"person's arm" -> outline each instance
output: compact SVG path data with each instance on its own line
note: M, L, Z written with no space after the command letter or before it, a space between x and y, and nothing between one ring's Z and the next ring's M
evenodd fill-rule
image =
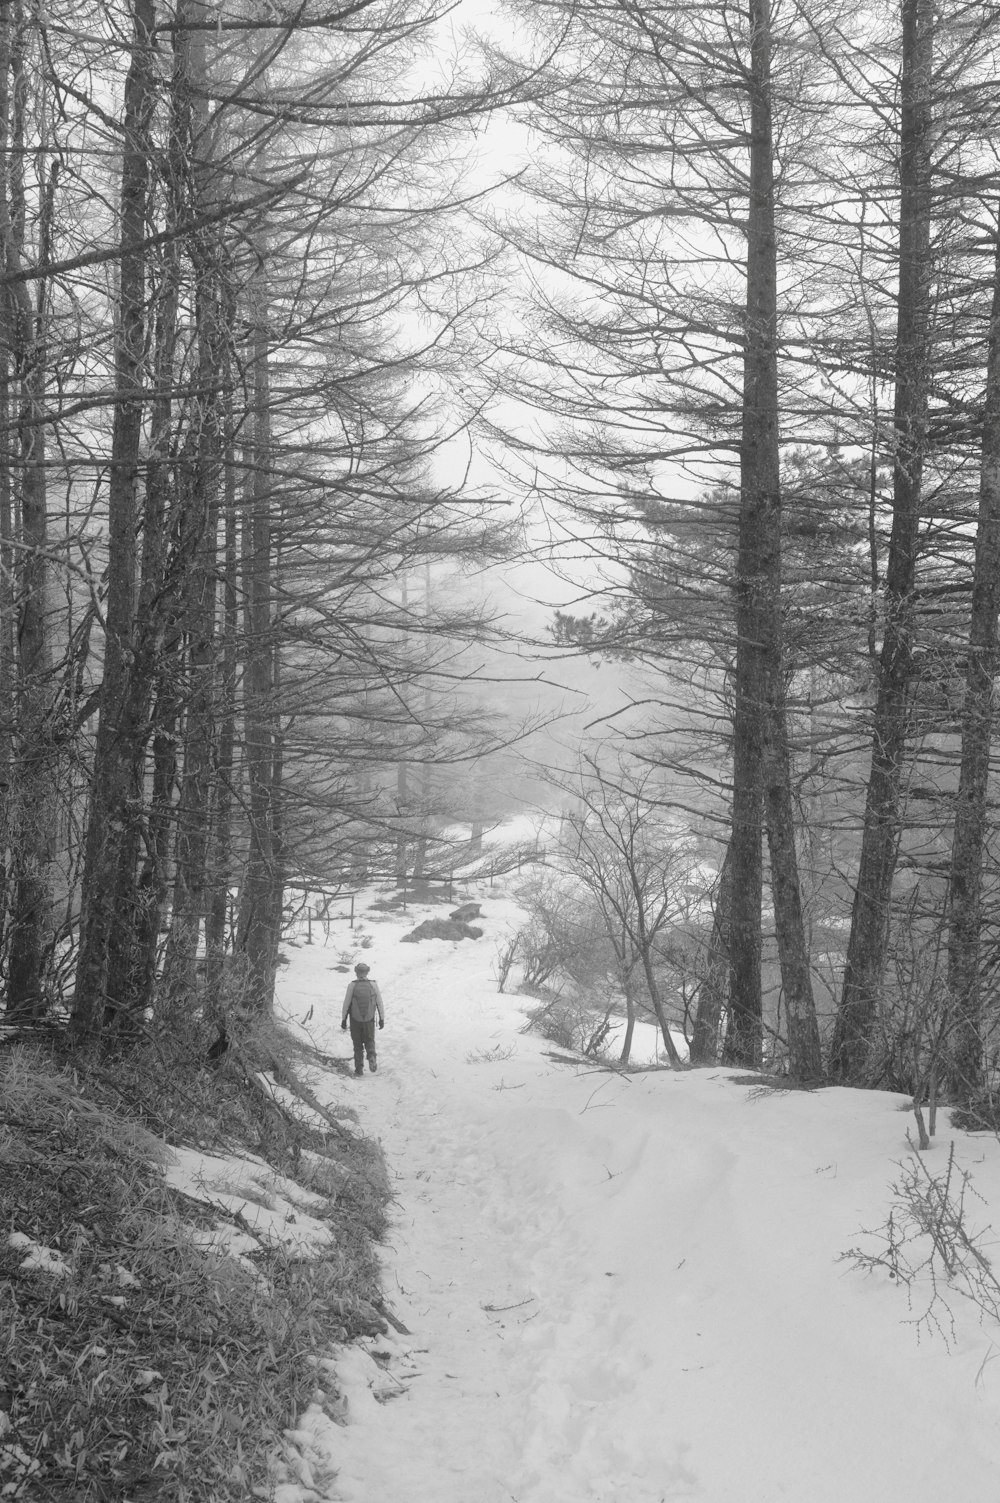
M384 1027L385 1019L384 1008L380 990L377 983L373 983L375 995L375 1000L378 1017L379 1027Z
M343 1005L341 1027L345 1028L347 1024L351 1001L352 999L354 982L353 981L348 984Z

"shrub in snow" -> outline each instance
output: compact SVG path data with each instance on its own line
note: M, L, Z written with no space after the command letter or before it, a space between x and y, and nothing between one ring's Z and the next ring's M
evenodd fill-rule
M924 1307L913 1319L919 1333L922 1327L937 1332L948 1343L954 1334L954 1316L947 1297L953 1293L968 1301L993 1322L1000 1323L1000 1282L982 1245L986 1229L976 1230L970 1225L968 1200L980 1198L972 1185L969 1171L956 1167L953 1143L949 1148L947 1164L940 1176L932 1173L918 1153L900 1165L900 1177L892 1187L894 1206L884 1226L864 1233L873 1246L852 1248L842 1255L865 1273L884 1269L892 1280L905 1286L911 1309Z
M519 942L519 935L513 935L497 947L496 956L495 972L498 992L503 993L518 954Z

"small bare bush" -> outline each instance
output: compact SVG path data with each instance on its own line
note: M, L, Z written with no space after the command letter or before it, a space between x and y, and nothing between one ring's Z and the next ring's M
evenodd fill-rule
M545 1039L559 1046L582 1054L599 1055L610 1030L610 1013L595 1006L591 998L570 992L547 999L530 1011L522 1031L539 1033Z
M594 982L615 970L615 960L607 939L604 921L592 897L573 880L563 876L548 874L543 878L532 881L518 891L518 900L530 916L516 937L516 959L522 967L522 990L563 992L567 986L580 992L590 989Z
M563 950L558 937L546 932L537 920L533 920L520 931L517 938L517 955L522 971L522 988L527 991L537 991L552 983L559 969L563 955Z
M523 1030L537 1032L548 1041L556 1044L560 1047L579 1051L581 1042L581 1022L578 1009L571 1000L557 997L533 1009L529 1015Z
M497 947L495 963L495 974L497 978L497 989L500 994L504 993L510 974L518 955L519 937L513 934L505 942Z
M874 1249L855 1247L841 1255L861 1271L872 1273L882 1269L906 1290L917 1331L936 1332L949 1344L954 1336L954 1317L948 1298L953 1295L972 1303L989 1320L1000 1323L1000 1282L982 1245L987 1229L975 1231L969 1225L969 1200L982 1200L973 1187L969 1172L956 1166L952 1144L943 1175L934 1176L920 1155L914 1154L899 1166L901 1175L892 1187L893 1207L883 1227L863 1233L875 1243Z

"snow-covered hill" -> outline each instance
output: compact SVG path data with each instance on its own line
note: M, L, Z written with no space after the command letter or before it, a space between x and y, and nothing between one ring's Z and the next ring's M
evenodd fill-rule
M518 919L511 900L484 886L482 940L400 945L401 934L425 913L390 919L368 912L352 933L343 925L326 946L293 947L280 984L282 1006L329 1053L350 1054L339 1021L347 965L364 956L382 987L388 1010L377 1075L325 1081L327 1093L355 1104L363 1130L383 1141L397 1194L391 1243L385 1250L385 1287L390 1306L409 1333L318 1359L328 1395L333 1379L343 1396L333 1416L317 1401L293 1437L299 1471L279 1489L279 1503L316 1499L376 1503L657 1503L680 1498L712 1503L899 1503L946 1498L993 1499L1000 1484L1000 1329L943 1286L956 1321L951 1342L912 1324L932 1294L925 1279L907 1292L881 1273L866 1277L839 1256L887 1220L898 1162L910 1157L903 1098L841 1090L769 1093L733 1081L730 1070L620 1075L555 1061L543 1039L522 1035L518 997L498 994L492 971L496 944ZM970 1220L985 1228L1000 1200L1000 1148L994 1139L952 1133L945 1120L926 1162L943 1173L951 1140L985 1203L969 1200Z

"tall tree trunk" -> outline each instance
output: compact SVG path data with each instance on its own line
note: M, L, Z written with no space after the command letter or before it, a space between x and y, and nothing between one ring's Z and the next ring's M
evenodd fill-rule
M213 842L210 866L210 889L205 924L206 970L206 1010L218 1018L220 1013L232 866L233 779L235 762L238 606L238 554L234 430L228 358L225 366L224 437L225 542L224 547L222 647L219 684L216 695L220 713L213 801ZM227 309L227 326L233 322Z
M750 196L748 216L740 503L735 594L736 640L732 830L730 848L734 882L730 932L730 1006L724 1049L725 1063L752 1066L760 1064L762 1044L762 847L769 669L777 601L770 598L776 586L780 555L780 493L777 469L776 258L773 211L773 181L769 83L770 39L768 0L750 0Z
M14 793L12 771L15 715L14 592L14 536L13 491L15 461L9 443L0 447L0 938L6 935L9 904L8 874L12 865L14 834L12 819ZM7 164L0 174L0 217L2 221L0 252L4 274L12 270L8 247L11 239L10 174L15 165L11 149L10 106L13 47L10 0L0 0L0 162ZM0 420L6 433L13 432L12 370L17 307L13 288L0 295Z
M196 992L196 962L202 922L207 908L211 794L215 739L216 572L221 470L220 402L228 336L223 324L219 249L213 229L196 236L190 247L195 277L196 393L191 404L190 429L181 462L183 548L186 554L184 623L187 635L188 677L183 772L177 816L174 890L163 987L167 1007L190 1006ZM205 7L201 0L180 0L174 37L175 61L172 94L173 136L178 145L178 174L184 171L196 215L215 207L213 168L207 160L204 47Z
M253 412L253 437L247 503L243 531L243 558L245 613L244 712L245 760L248 788L249 848L239 899L236 950L246 958L249 1001L259 1011L268 1012L272 1006L277 938L272 932L274 923L273 897L275 868L273 809L274 778L271 523L272 492L268 355L265 297L258 288L251 368Z
M834 1032L831 1066L836 1079L851 1081L863 1080L887 956L891 899L901 825L901 782L909 735L913 612L924 456L927 436L929 339L931 300L931 133L930 77L932 72L934 12L931 0L902 0L902 48L900 98L900 180L899 275L895 367L893 511L885 582L883 638L879 656L871 760L859 864L841 999Z
M819 1079L824 1072L801 896L790 780L791 773L786 731L780 651L771 666L771 686L769 694L765 801L770 873L780 971L787 1023L788 1072L795 1080L810 1081Z
M174 614L169 615L159 634L154 693L151 709L152 735L149 806L144 857L138 880L138 912L133 954L127 957L131 964L130 977L119 984L129 986L132 1005L138 1014L154 1006L161 934L168 901L168 869L171 838L175 822L174 799L177 781L177 749L180 739L181 704L178 690L181 681L182 633ZM109 990L116 995L116 955L113 946Z
M142 532L141 599L150 605L138 629L149 637L148 657L152 665L152 771L144 858L138 879L136 897L124 893L122 903L137 903L136 927L119 926L120 944L111 944L108 985L112 995L129 996L136 1013L143 1013L153 1004L160 932L167 896L167 866L177 765L178 722L180 717L181 639L176 582L168 583L170 535L176 510L176 486L171 479L172 420L180 281L180 245L174 240L167 247L157 312L155 336L155 394L152 401ZM139 846L122 854L121 877L127 882ZM176 203L171 214L176 223Z
M133 922L134 916L117 913L122 857L130 824L140 815L148 712L148 663L136 664L134 653L139 462L142 427L146 319L144 238L151 155L150 126L156 90L154 0L133 0L131 58L124 89L123 154L120 223L121 255L115 357L116 402L112 438L109 490L109 553L104 672L85 849L81 933L72 1016L73 1037L80 1048L95 1048L104 1027L110 946L116 924Z
M13 286L14 365L20 391L18 417L20 541L16 571L17 649L17 731L13 768L16 810L12 847L11 943L8 964L7 1005L10 1016L40 1016L45 1006L45 967L52 934L51 868L55 836L52 660L48 629L49 608L46 554L48 535L45 429L47 280L39 277L34 305L24 282ZM23 122L27 104L23 49L18 45L12 76L15 122L12 145L12 199L24 199L19 165L24 159ZM41 265L49 261L56 177L54 166L43 189L38 252ZM22 264L21 212L12 220L5 207L2 226L7 266L18 271Z
M409 852L408 829L408 817L410 806L409 766L404 757L397 762L396 779L396 808L398 825L395 842L395 878L397 885L405 887L407 879ZM405 622L409 611L408 579L405 567L399 572L401 614Z
M679 1066L682 1062L669 1028L653 965L653 948L654 938L647 927L645 899L635 864L629 860L627 870L628 880L631 885L634 902L635 920L634 935L650 998L668 1058L672 1065Z
M207 906L207 860L209 844L209 808L214 742L215 562L218 515L215 466L204 452L188 461L195 473L180 480L189 489L187 525L198 535L190 541L195 560L187 581L184 617L187 640L188 671L184 745L184 765L178 804L174 883L170 930L164 964L163 995L167 1009L190 1005L196 990L196 960L202 920ZM193 442L200 450L207 441L203 435L196 435Z
M730 1013L725 1045L726 1062L752 1066L760 1061L762 1042L761 947L761 821L766 817L772 890L782 982L789 1019L790 1070L796 1076L812 1078L821 1074L819 1036L811 985L797 865L785 707L781 612L781 503L777 347L777 255L773 153L770 0L750 0L750 194L748 218L741 487L737 597L737 645L733 833L730 849L734 883L730 938Z
M218 339L203 327L200 336L204 344L199 364L200 403L187 464L190 472L180 480L187 491L185 524L192 560L186 583L184 621L187 637L188 678L184 746L184 767L177 813L174 890L163 987L167 1007L189 1002L196 989L195 968L201 925L207 906L207 866L210 831L210 797L214 754L216 569L219 471L214 385L221 355ZM199 315L215 323L214 313Z
M1000 607L1000 229L998 225L988 351L978 517L962 729L960 775L954 826L948 901L948 992L952 1017L948 1065L950 1094L966 1100L982 1088L984 1058L980 985L980 937L982 917L982 870L987 821L987 794L992 737L994 689L998 666L998 611Z
M272 630L272 662L271 731L273 752L271 801L273 842L273 861L271 874L269 974L272 986L277 973L279 946L282 929L287 873L287 852L284 793L285 749L280 712L282 684L281 672L282 668L281 643L279 634ZM275 580L281 579L281 536L274 551Z
M724 1063L753 1067L760 1063L762 1040L762 984L761 973L763 766L765 677L756 596L760 586L756 499L744 488L741 503L736 586L736 623L738 636L735 671L732 828L729 846L733 886L729 939L729 1010L723 1052Z
M822 1073L819 1034L812 989L797 861L786 716L781 596L782 518L777 347L777 250L773 148L770 0L753 0L751 7L751 132L744 407L743 489L750 494L760 538L759 634L762 641L766 703L764 733L764 810L780 971L788 1021L789 1071L797 1079L815 1079Z
M148 668L153 750L149 811L144 832L137 817L129 822L118 857L118 919L109 936L107 992L117 1003L112 1022L118 1035L130 1034L152 1004L157 967L160 929L166 902L166 863L173 817L172 798L176 775L177 722L179 717L180 639L177 561L170 558L170 536L176 529L177 488L172 475L173 421L181 282L181 242L175 237L165 247L155 303L153 386L150 402L150 428L143 497L139 600L135 630L133 660L136 673ZM184 209L182 157L174 130L167 193L167 219L171 230L178 227Z

